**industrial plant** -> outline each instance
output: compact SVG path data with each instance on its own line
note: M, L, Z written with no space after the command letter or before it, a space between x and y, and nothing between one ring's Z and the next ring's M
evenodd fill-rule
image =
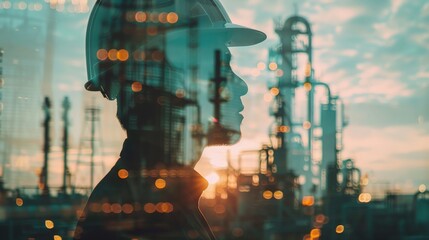
M199 0L201 9L192 9L193 18L186 19L179 13L178 0L146 1L152 4L126 4L120 1L97 6L119 20L90 18L98 41L87 41L87 61L96 61L89 65L88 76L99 74L92 79L81 79L81 89L60 94L55 84L56 66L66 63L56 59L55 48L63 43L56 41L58 35L67 38L71 32L63 33L56 26L61 16L75 22L86 21L93 4L86 1L0 1L0 240L77 239L92 231L114 232L114 239L318 240L429 240L429 192L423 184L411 194L385 191L381 197L373 196L368 190L371 180L355 159L344 157L346 130L354 121L347 116L347 105L340 93L332 91L333 85L318 78L312 24L306 16L296 13L274 21L275 43L266 50L268 56L255 67L271 79L264 79L267 107L256 114L269 116L270 122L256 123L269 141L254 139L261 147L242 150L236 155L227 154L221 161L227 164L214 170L214 182L206 176L208 183L194 170L205 146L227 145L236 143L240 137L240 126L234 123L242 105L238 100L244 91L240 78L230 68L231 54L224 49L210 46L218 41L201 36L207 20L231 21L223 16L224 9L216 11L203 4L219 1ZM137 155L145 160L138 163L116 162L119 154L111 154L112 142L123 141L116 136L103 136L118 119L129 134L119 158L124 159ZM109 109L106 104L85 93L85 89L102 92L97 97L118 100L118 111ZM168 33L176 28L186 29L169 39ZM109 178L112 188L100 189ZM143 108L148 115L139 116L137 107ZM248 38L243 46L257 44ZM129 107L124 117L122 103ZM108 154L115 162L105 163ZM141 157L142 150L154 152ZM131 145L134 136L140 145ZM133 135L144 134L145 141ZM205 231L204 218L210 229ZM207 188L205 195L199 192ZM72 62L80 68L85 66Z

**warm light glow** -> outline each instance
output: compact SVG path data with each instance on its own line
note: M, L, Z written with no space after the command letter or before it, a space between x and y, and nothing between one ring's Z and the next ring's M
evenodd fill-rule
M257 69L262 70L264 70L266 68L266 64L262 62L259 62L257 65Z
M120 204L119 203L115 203L111 205L111 208L112 212L118 214L122 212L122 208Z
M361 193L358 197L358 201L362 203L368 203L370 202L372 197L371 196L369 193Z
M97 52L97 58L102 61L106 60L108 57L108 53L106 49L99 49Z
M160 178L155 181L155 185L158 189L162 189L166 187L166 181L163 179Z
M326 219L324 215L322 214L320 214L316 216L315 221L318 223L325 223L325 219Z
M286 133L290 131L290 127L288 126L283 125L278 127L278 132Z
M280 92L280 90L278 88L274 87L270 89L270 93L274 96L277 96Z
M282 199L283 197L283 192L279 190L277 191L275 191L274 194L274 198L278 200Z
M131 86L132 91L135 92L140 92L142 89L142 84L138 82L133 82Z
M302 205L305 206L313 206L314 204L314 197L312 196L304 196L302 200Z
M263 198L269 200L267 199L271 199L273 197L273 193L271 191L267 190L263 192Z
M218 174L214 172L211 173L205 177L209 184L216 184L219 180L220 178Z
M155 207L156 211L160 213L169 213L173 211L173 205L171 203L167 202L159 202L161 203L157 203Z
M423 184L421 184L418 189L420 190L418 191L422 193L426 191L426 186Z
M279 69L277 69L276 74L277 77L282 77L284 74L283 70Z
M312 72L311 67L312 69L311 63L307 63L305 71L305 75L306 77L310 77L311 75L311 70Z
M173 24L177 22L179 18L177 14L175 12L171 12L167 14L167 22L171 24Z
M54 235L53 239L56 240L62 240L62 237L58 235Z
M310 233L311 238L319 238L321 235L321 230L319 229L312 229Z
M110 49L108 52L108 56L109 60L114 61L118 60L117 59L117 50L115 49Z
M159 14L158 18L159 22L163 23L167 23L167 13L163 12Z
M311 128L311 123L308 121L304 121L303 126L304 129L307 130Z
M312 88L312 84L309 82L305 82L303 86L304 86L304 89L308 92L309 90L310 92Z
M124 179L126 179L128 176L128 171L125 169L120 169L118 172L118 174L119 178Z
M269 69L273 71L277 70L278 66L277 63L273 62L272 61L269 65Z
M108 203L103 203L102 206L102 211L105 213L110 213L111 211L111 205Z
M259 184L259 176L257 175L253 175L252 178L252 185L254 186L258 186Z
M101 210L101 205L98 203L91 203L89 206L90 211L95 212L100 212Z
M117 53L117 59L121 61L125 61L128 60L129 56L129 55L128 51L124 49L120 49Z
M126 203L128 204L123 204L122 207L122 211L127 214L129 214L133 212L134 210L134 208L132 204Z
M54 228L54 224L53 221L49 220L45 220L45 226L47 229L51 229Z
M23 199L18 197L17 199L16 197L16 201L15 201L17 206L19 206L19 207L23 205L24 201L23 203Z
M221 146L214 146L212 147L208 147L204 149L204 153L203 155L207 157L211 165L216 168L225 168L228 166L227 159L227 147ZM191 130L197 133L202 131L201 126L195 125Z
M336 233L340 234L344 232L344 226L342 225L338 225L336 228Z
M147 17L146 13L142 12L143 11L139 11L135 13L135 20L138 22L145 22L147 19Z
M152 203L146 203L144 206L144 211L148 213L154 213L156 210L156 208L154 204Z

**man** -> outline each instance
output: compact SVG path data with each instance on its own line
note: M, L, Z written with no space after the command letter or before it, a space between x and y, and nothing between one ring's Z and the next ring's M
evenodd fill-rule
M208 183L191 167L198 159L205 145L232 144L239 140L242 117L239 113L243 108L240 97L247 92L247 85L233 73L229 64L231 58L228 47L254 45L267 37L261 32L232 24L218 0L99 0L94 6L88 24L86 49L87 57L88 81L85 86L88 91L99 91L108 99L117 101L117 117L127 133L120 159L93 191L75 230L75 239L215 239L198 207L198 199Z

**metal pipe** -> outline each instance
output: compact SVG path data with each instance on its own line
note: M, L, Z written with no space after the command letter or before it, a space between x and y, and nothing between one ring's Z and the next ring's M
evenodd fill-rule
M44 128L44 162L40 176L39 183L39 188L41 188L43 197L44 196L48 196L50 195L49 191L48 180L48 171L50 144L50 137L49 139L50 132L50 128L49 128L51 117L50 109L51 107L51 103L49 97L45 97L43 107L43 109L45 113L45 118L43 126Z
M66 195L67 193L67 181L70 176L70 173L68 167L68 128L69 122L68 117L68 113L70 109L71 105L68 97L65 97L63 101L62 106L64 110L63 115L64 128L63 129L63 160L64 164L63 171L63 178L62 193Z

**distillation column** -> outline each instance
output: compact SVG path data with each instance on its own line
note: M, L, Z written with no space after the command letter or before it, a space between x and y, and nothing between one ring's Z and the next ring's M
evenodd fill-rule
M278 84L280 103L277 99L277 111L275 114L276 118L277 131L282 132L285 136L280 144L285 146L286 152L287 169L295 172L299 177L302 189L304 195L312 194L314 190L313 182L312 165L314 106L314 89L310 87L307 91L308 100L307 102L306 121L297 123L295 104L295 92L297 88L306 84L312 84L313 80L312 57L312 34L310 25L305 18L298 16L292 16L286 20L284 24L277 24L276 31L280 39L280 45L274 48L270 49L269 69L276 72ZM298 59L305 58L310 68L310 73L306 75L306 79L299 79L298 72ZM305 130L307 139L307 143L303 144L299 129Z

